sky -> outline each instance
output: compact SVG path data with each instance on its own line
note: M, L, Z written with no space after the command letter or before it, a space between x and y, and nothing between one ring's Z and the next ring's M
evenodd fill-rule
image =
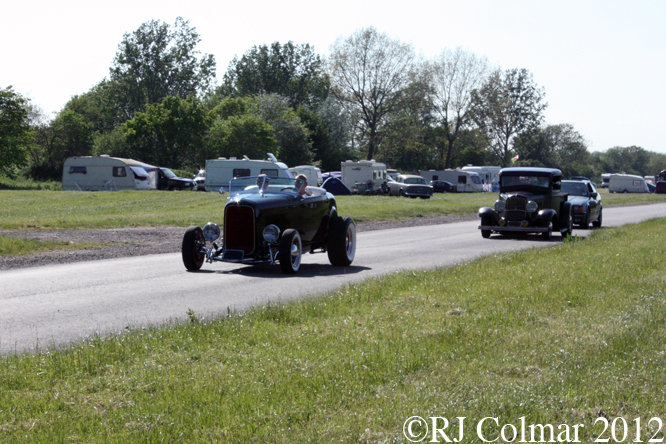
M337 0L328 2L296 0L239 2L199 0L182 1L126 0L95 2L88 0L0 0L3 19L0 34L0 88L12 87L51 117L63 108L72 96L82 94L107 77L123 35L131 33L150 20L160 20L173 26L177 17L185 19L200 35L199 51L216 57L218 83L234 56L241 56L253 46L276 42L312 45L317 53L326 56L336 39L348 37L356 31L371 26L393 38L412 45L416 53L430 59L445 49L461 48L487 58L492 65L502 69L524 68L530 71L536 84L544 89L548 107L544 114L547 124L569 123L586 139L590 151L603 151L615 146L639 146L647 150L666 154L666 141L661 135L661 126L666 120L666 91L662 79L666 70L666 2L662 0L409 0Z

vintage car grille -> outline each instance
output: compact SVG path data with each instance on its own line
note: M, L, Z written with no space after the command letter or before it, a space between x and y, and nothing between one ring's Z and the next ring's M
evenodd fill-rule
M246 255L253 254L255 247L255 225L254 212L253 208L246 206L231 205L226 207L224 222L224 248L228 250L242 250Z
M516 222L521 221L527 219L527 213L526 209L527 199L523 197L519 196L512 196L507 199L506 202L505 218L507 222Z

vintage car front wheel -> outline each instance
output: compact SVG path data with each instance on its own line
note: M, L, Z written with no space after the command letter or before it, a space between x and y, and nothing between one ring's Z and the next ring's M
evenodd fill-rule
M485 226L490 226L493 220L489 217L483 217L481 221L481 224ZM491 237L491 230L481 230L482 237L486 239Z
M302 255L302 244L300 236L297 230L293 229L286 229L281 237L278 258L283 274L293 274L297 272L300 267Z
M182 243L182 256L183 262L187 270L194 271L199 270L202 266L205 259L205 254L203 250L205 242L202 229L197 226L191 226L185 232Z
M356 244L357 237L355 224L350 217L336 217L331 220L329 227L329 235L327 243L327 250L330 263L334 266L348 266L352 263L355 256Z

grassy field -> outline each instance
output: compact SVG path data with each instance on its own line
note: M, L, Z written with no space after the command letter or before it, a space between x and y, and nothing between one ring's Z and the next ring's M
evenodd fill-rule
M558 434L564 425L582 424L578 437L582 443L611 437L597 418L622 418L627 424L628 442L635 440L638 420L641 441L647 442L666 409L666 254L666 220L655 220L636 225L595 231L587 241L577 238L551 248L490 256L459 267L429 271L397 273L301 302L263 307L221 319L203 319L193 311L187 324L142 329L105 339L94 339L66 350L5 357L0 360L0 443L100 442L285 443L407 443L402 427L409 416L440 416L453 421L448 436L459 434L459 417L465 417L464 442L479 442L475 427L483 417L498 417L499 427L487 420L482 430L488 440L496 439L502 424L519 425L522 416L528 424L552 425ZM622 434L622 421L616 420L616 436Z
M75 229L116 228L146 226L175 226L186 227L193 224L202 225L209 221L222 222L222 210L226 200L217 193L188 192L144 191L100 192L95 193L73 192L2 190L0 194L0 229ZM453 214L476 213L481 206L492 205L497 198L496 193L455 194L438 194L428 200L380 196L338 196L337 201L340 214L350 216L356 221L392 220L406 218ZM646 194L613 194L603 193L604 206L666 202L666 195Z

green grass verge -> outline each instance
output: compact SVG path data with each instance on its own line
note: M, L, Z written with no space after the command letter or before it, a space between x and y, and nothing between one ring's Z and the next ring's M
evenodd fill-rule
M347 287L318 298L264 307L218 320L203 320L191 311L189 323L161 328L151 327L104 339L94 339L66 350L4 357L0 364L0 438L3 443L99 442L352 443L407 442L401 433L405 420L412 416L466 417L465 442L475 442L475 425L483 417L498 417L501 424L518 424L522 415L529 424L583 424L579 439L590 443L602 430L595 420L600 415L625 418L634 434L635 418L641 418L645 443L649 418L663 415L666 408L666 274L666 220L661 219L624 227L594 231L590 239L564 243L555 247L491 256L450 269L404 272ZM496 438L494 427L487 427L486 436Z
M105 244L83 243L76 244L64 241L43 241L10 236L4 236L0 235L0 256L8 256L21 255L31 253L38 253L51 250L84 249L103 246Z
M13 191L0 191L0 229L75 229L118 228L144 226L174 226L185 227L193 224L202 225L210 221L222 223L223 206L227 201L217 193L149 191L92 192L60 192L27 190ZM437 194L428 200L381 196L340 196L336 198L340 214L351 216L356 221L392 220L416 217L476 213L480 207L492 205L497 198L496 193L452 194ZM666 202L666 195L610 194L604 192L603 201L605 206Z

